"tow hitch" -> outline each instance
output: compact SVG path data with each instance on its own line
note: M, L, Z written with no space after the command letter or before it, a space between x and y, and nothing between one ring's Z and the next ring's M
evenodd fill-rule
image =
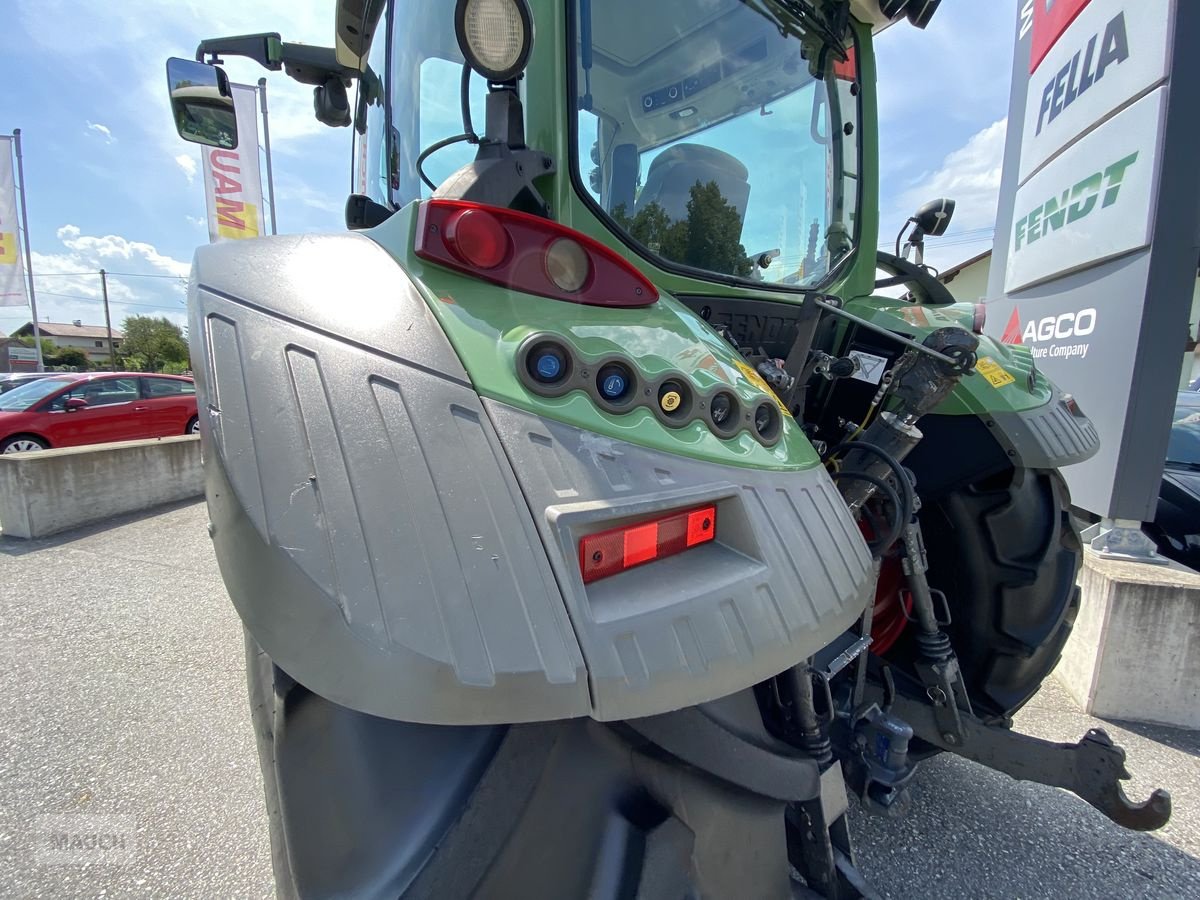
M1151 831L1162 827L1170 819L1172 805L1169 792L1157 788L1144 803L1133 802L1125 794L1120 782L1131 777L1125 765L1126 754L1102 729L1092 729L1077 743L1052 742L1025 735L1000 725L988 725L969 715L961 716L961 731L957 734L940 731L933 706L899 694L892 708L894 714L912 726L915 736L933 745L1016 778L1065 789L1075 794L1121 826L1137 831Z

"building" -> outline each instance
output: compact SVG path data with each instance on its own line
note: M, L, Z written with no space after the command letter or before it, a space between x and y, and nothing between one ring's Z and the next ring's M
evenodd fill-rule
M939 278L947 287L959 302L971 302L986 301L992 254L992 250L988 250L940 273ZM1185 359L1181 373L1181 385L1188 383L1200 376L1200 349L1197 345L1197 339L1200 334L1200 276L1194 290L1186 347L1188 355Z
M93 364L106 365L110 359L107 334L105 326L83 325L79 319L71 323L38 322L41 337L50 339L56 346L77 348L87 353L89 361ZM33 337L33 325L30 321L12 333L12 337ZM111 331L114 349L119 349L124 336L119 330L115 328Z

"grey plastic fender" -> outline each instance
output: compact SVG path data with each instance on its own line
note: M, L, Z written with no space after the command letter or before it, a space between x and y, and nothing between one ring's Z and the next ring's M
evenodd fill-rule
M819 650L859 617L871 592L867 548L823 468L801 473L761 472L701 463L599 437L498 405L484 405L414 284L389 255L363 234L275 238L210 246L198 250L190 292L190 315L213 541L229 594L253 639L293 678L336 703L381 717L436 724L490 724L590 716L606 720L656 714L720 697L754 684ZM719 505L716 542L585 587L578 576L577 538L631 517L702 500Z

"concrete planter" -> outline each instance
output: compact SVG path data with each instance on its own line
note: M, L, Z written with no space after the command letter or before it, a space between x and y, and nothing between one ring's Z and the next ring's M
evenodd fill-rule
M199 436L181 436L25 453L0 455L0 528L5 536L31 539L203 494L203 480Z
M1150 565L1102 559L1088 551L1083 562L1081 609L1056 674L1070 694L1090 716L1158 723L1200 729L1200 575L1182 567Z

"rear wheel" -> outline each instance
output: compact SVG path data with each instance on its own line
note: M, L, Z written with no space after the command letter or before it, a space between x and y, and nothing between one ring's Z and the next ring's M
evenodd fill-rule
M30 435L14 435L0 443L0 453L13 453L46 450L49 446L43 439Z
M189 420L185 428L185 434L190 435L199 434L200 432L198 416L192 416Z
M1057 471L1008 469L996 475L959 487L927 502L919 515L928 553L930 585L945 592L953 623L945 629L956 651L973 707L985 719L1004 719L1025 704L1057 664L1078 610L1079 596L1076 580L1082 544L1069 516L1069 493ZM905 664L916 656L911 627L887 657Z

